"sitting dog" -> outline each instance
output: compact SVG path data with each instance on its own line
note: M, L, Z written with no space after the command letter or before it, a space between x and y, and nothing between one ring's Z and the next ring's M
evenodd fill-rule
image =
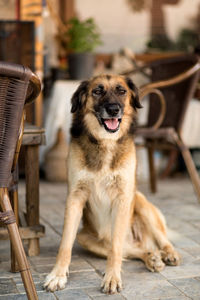
M66 203L63 234L55 266L46 279L44 286L49 292L64 288L67 280L71 258L72 247L75 240L81 217L83 221L83 226L77 237L80 245L98 255L107 257L106 271L101 286L104 293L113 293L118 292L122 289L121 272L122 258L137 258L143 260L147 268L153 272L160 272L166 264L171 265L179 265L179 256L167 238L165 221L161 212L146 199L136 188L136 152L133 138L135 126L136 109L141 107L138 95L138 90L130 79L122 76L108 75L101 75L87 81L82 82L72 97L72 106L73 120L71 130L71 140L68 158L68 195Z

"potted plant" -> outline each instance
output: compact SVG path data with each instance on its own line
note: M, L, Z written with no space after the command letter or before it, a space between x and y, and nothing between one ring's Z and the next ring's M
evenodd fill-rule
M67 30L62 33L62 37L59 38L62 42L62 46L67 50L68 56L67 54L68 62L69 74L71 79L84 79L90 77L92 74L94 66L94 56L93 52L96 47L101 44L100 34L96 25L93 18L89 18L82 21L75 17L71 19L67 25Z

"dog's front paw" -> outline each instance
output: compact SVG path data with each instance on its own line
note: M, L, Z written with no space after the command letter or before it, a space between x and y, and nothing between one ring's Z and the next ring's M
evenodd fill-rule
M148 252L146 258L145 263L147 268L152 272L158 272L162 271L165 266L165 265L162 260L161 257L160 253L157 251L155 252Z
M181 259L181 258L178 252L173 249L168 248L166 249L165 249L161 252L163 261L166 262L164 263L171 266L175 266L180 265Z
M67 277L66 273L62 274L62 273L57 271L53 269L51 273L47 276L44 284L44 288L48 291L53 292L57 290L64 289L67 282Z
M104 277L101 285L101 289L103 293L109 294L113 294L121 291L122 289L122 283L120 275L117 276L117 275L111 272L110 273L106 273Z

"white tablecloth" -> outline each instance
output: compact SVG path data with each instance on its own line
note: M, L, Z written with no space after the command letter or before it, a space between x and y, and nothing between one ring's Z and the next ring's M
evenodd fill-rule
M66 136L67 142L69 142L70 137L71 115L70 111L71 107L71 103L70 101L73 94L80 83L80 81L62 80L57 80L54 84L50 98L46 100L48 105L48 107L45 113L46 146L43 146L41 150L41 161L43 161L46 151L54 145L56 138L57 133L59 128L62 128ZM185 119L183 124L182 137L186 144L191 148L200 148L200 101L194 99L190 101L188 109L186 113ZM145 104L143 109L139 110L139 123L141 120L142 124L146 119L147 115L148 105Z
M71 108L71 98L76 89L80 83L80 81L64 80L59 80L54 83L50 97L46 100L47 106L45 110L45 126L46 140L46 145L41 147L40 156L40 160L43 164L45 154L54 144L56 140L58 129L61 127L65 134L68 143L70 139L70 132L71 120L72 116L70 112Z

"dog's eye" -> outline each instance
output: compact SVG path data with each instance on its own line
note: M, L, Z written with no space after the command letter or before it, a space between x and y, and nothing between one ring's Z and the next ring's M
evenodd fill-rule
M125 95L126 94L126 90L122 88L117 88L116 90L119 95Z
M124 89L124 87L120 85L117 85L116 88L116 92L118 95L122 95L126 94L126 89Z
M120 89L119 92L120 95L124 95L126 92L126 90L122 89Z
M103 89L97 88L98 89L94 89L92 92L92 94L96 95L100 95L103 94Z

